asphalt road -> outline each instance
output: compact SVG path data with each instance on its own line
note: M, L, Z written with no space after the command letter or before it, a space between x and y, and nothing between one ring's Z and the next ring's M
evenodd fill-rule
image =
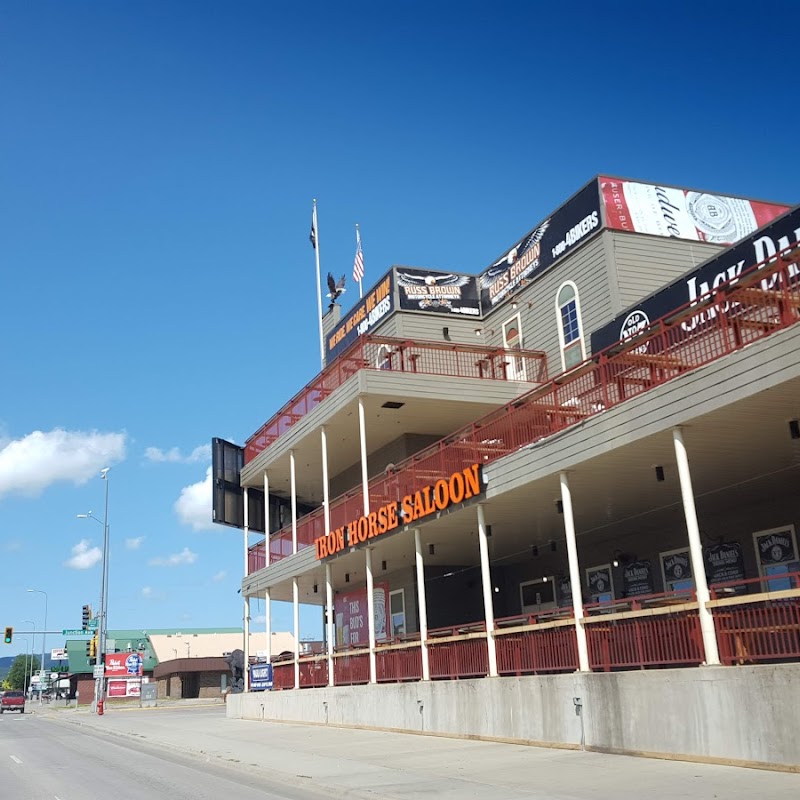
M270 782L251 773L224 766L208 759L204 764L196 758L129 739L105 735L90 728L53 723L57 718L54 713L38 713L32 705L25 715L5 714L0 717L0 799L9 800L197 800L285 798L289 800L320 800L321 794Z
M86 711L42 709L24 717L5 715L0 719L0 800L148 800L288 798L295 800L317 800L321 797L367 800L405 800L434 797L438 800L747 800L760 797L772 800L796 800L800 795L800 775L740 768L540 748L518 745L317 726L226 719L224 706L185 706L113 709L101 718Z

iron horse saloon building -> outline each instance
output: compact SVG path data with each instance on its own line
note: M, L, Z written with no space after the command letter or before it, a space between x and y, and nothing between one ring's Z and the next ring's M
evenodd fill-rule
M789 767L800 766L800 739L789 717L800 701L800 566L796 534L800 469L800 208L599 176L475 276L396 266L342 319L337 305L325 316L326 367L241 447L214 440L214 519L243 528L245 619L252 598L266 598L268 641L270 600L292 601L298 643L300 604L318 604L325 623L325 652L274 661L274 692L248 692L230 699L228 715L366 726Z

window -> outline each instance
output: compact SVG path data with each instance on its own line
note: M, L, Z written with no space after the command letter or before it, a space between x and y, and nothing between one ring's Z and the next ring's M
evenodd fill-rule
M559 288L556 298L556 308L562 363L562 368L566 370L582 362L586 357L582 331L580 308L577 286L572 281L567 281Z
M404 589L399 589L390 592L390 611L392 631L391 635L394 637L406 634L406 621L405 612Z
M556 607L555 592L555 583L553 577L544 577L546 578L520 583L520 593L521 611L524 613L531 612L535 612Z

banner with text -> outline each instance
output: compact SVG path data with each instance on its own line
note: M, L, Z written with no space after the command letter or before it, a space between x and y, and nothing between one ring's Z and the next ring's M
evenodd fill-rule
M428 270L396 267L395 272L399 293L399 305L402 310L432 312L480 317L480 307L477 284L477 279L473 276Z
M369 644L368 625L368 602L366 586L337 594L334 601L336 645L340 647L365 645ZM373 584L373 597L376 641L387 640L389 633L389 584L385 582Z
M727 281L735 280L745 271L774 256L781 251L800 241L800 205L737 244L723 251L705 262L696 269L643 300L638 304L591 334L591 353L597 353L618 342L631 338L645 329L652 323L689 303L695 302ZM680 326L689 334L719 313L713 306L684 321ZM791 278L796 280L798 276L796 266L792 265L789 270Z
M394 309L394 296L393 273L389 272L358 302L335 328L328 334L326 342L326 363L330 364L335 358L346 350L355 342L357 338L373 329L388 317Z
M547 269L559 258L569 253L601 229L600 203L597 183L593 180L550 217L537 226L479 275L478 281L483 312L486 313L516 292L522 285Z
M123 653L107 653L105 656L105 673L106 677L141 676L143 671L143 658L139 653L135 652L130 653L125 652Z

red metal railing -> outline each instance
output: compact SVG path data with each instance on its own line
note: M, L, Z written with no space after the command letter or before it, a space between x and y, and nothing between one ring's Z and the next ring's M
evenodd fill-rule
M577 638L573 618L567 624L555 624L545 623L540 627L504 632L503 628L512 625L519 627L536 625L538 621L535 615L497 619L495 635L498 669L500 675L520 675L548 673L578 670ZM561 609L551 616L561 618L569 618L572 614L572 609Z
M711 596L714 603L713 612L721 662L726 665L800 659L800 573L796 572L717 585L711 588ZM743 586L760 590L766 594L747 596L727 596L725 589Z
M379 646L376 650L376 679L377 683L388 682L400 682L418 680L422 680L422 663L421 646L418 641L413 646L397 647L391 649ZM417 633L416 638L420 637Z
M315 408L357 372L363 369L386 370L492 380L511 380L541 383L547 379L546 355L540 351L518 350L510 351L482 346L413 341L394 338L365 335L358 338L354 345L329 365L270 419L261 429L246 441L244 461L248 463Z
M369 653L366 649L362 651L350 651L334 657L334 685L345 685L368 684L370 676Z
M776 257L657 321L638 336L612 346L595 357L474 422L397 465L396 472L377 476L368 483L372 506L378 505L414 492L473 463L486 464L558 432L682 374L705 365L800 320L800 254L795 250L790 257ZM331 525L334 529L358 517L363 512L360 486L331 502ZM322 508L298 520L298 550L311 545L325 531ZM291 528L286 528L270 537L270 564L291 554Z
M294 661L286 663L273 663L273 690L284 689L290 689L294 688Z
M650 594L608 603L595 603L584 606L588 616L584 620L591 669L607 670L624 668L641 668L651 666L678 666L699 665L704 659L698 609L694 592L687 591Z
M319 687L328 686L328 667L327 658L318 658L311 659L301 659L299 667L299 678L300 688Z
M488 674L488 654L484 623L431 630L429 630L427 643L429 656L430 679L449 679L483 677ZM466 634L482 633L474 638L463 638ZM445 641L435 641L440 637Z

